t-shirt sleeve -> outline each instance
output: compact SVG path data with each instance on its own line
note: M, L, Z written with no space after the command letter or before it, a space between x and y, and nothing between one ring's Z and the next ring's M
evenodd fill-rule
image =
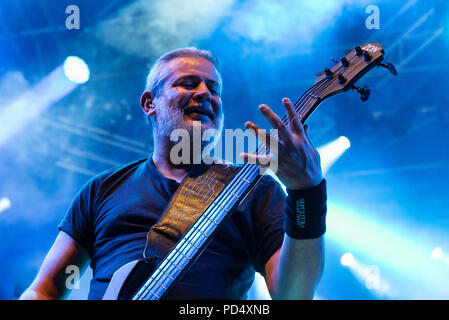
M92 257L92 251L94 235L93 231L92 214L94 187L93 180L89 180L76 195L72 201L65 215L59 224L58 229L68 234L85 248Z
M260 186L256 187L254 197L254 201L251 207L251 213L254 231L253 258L254 269L261 274L265 274L265 265L271 257L282 245L284 235L283 226L283 207L286 196L280 185L272 177L264 176L260 182Z

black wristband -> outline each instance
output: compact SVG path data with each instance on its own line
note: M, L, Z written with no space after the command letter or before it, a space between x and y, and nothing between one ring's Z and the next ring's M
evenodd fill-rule
M284 232L288 234L291 237L297 239L310 239L319 237L325 233L326 229L326 222L325 222L327 207L326 202L327 198L326 191L326 181L324 178L321 183L314 187L303 190L287 190L288 195L285 201L284 208Z

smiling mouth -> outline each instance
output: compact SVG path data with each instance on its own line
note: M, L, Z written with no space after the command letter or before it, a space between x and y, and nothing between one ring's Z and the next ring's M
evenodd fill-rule
M215 118L214 117L213 114L209 111L203 108L199 107L190 107L184 110L184 114L190 115L192 114L196 114L206 116L211 119Z

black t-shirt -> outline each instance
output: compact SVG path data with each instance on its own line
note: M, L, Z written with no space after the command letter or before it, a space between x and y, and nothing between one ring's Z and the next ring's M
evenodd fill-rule
M58 227L85 247L90 254L93 276L90 286L89 299L102 299L113 273L128 262L142 258L147 233L150 227L157 222L179 185L176 181L165 178L155 166L151 158L142 159L121 167L108 170L90 179L78 193ZM266 262L281 246L283 238L282 220L285 195L277 182L269 176L263 176L256 187L240 205L230 218L219 227L214 238L184 277L179 281L168 295L166 299L245 299L254 278L254 270L263 274Z

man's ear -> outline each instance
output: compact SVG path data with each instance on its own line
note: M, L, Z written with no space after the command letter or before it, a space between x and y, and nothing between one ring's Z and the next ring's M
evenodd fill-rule
M153 94L147 91L146 91L142 94L141 99L141 105L144 113L149 117L155 114L155 110L156 111L153 105L154 99L154 98Z

